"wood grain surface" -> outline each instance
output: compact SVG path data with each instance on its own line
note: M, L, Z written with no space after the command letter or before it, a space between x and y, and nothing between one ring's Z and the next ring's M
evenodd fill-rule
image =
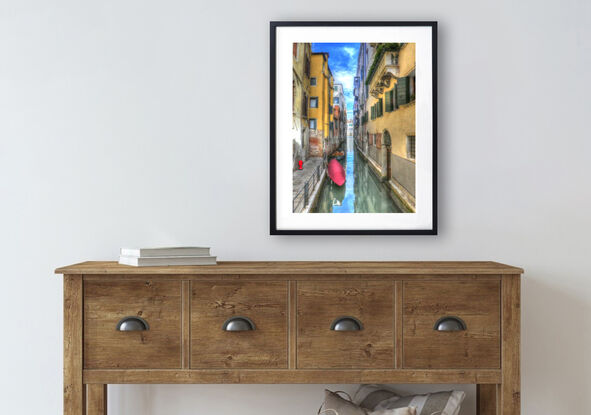
M86 387L87 392L86 403L86 415L107 415L107 384L87 384Z
M521 401L520 351L520 332L521 310L520 285L520 279L519 275L513 275L509 276L504 276L502 282L502 369L501 402L501 414L516 415L520 413Z
M180 275L199 274L203 275L214 274L328 274L343 275L356 274L425 275L434 274L441 275L480 274L521 274L523 269L491 261L483 261L397 262L367 262L359 261L351 262L307 261L291 261L269 262L256 261L244 262L228 262L220 261L217 265L207 266L175 266L153 267L137 267L121 265L113 261L89 261L55 269L56 274L93 274L97 275L114 274L155 274Z
M104 415L106 408L106 385L121 383L461 383L477 384L477 414L482 415L518 415L520 411L520 268L493 262L223 262L216 266L194 267L130 267L111 262L87 262L58 269L64 275L64 415ZM118 321L125 316L140 316L149 322L150 330L143 332L118 332L115 328ZM254 320L256 331L230 333L222 330L223 323L231 316L244 316ZM439 332L432 329L439 317L456 316L465 321L468 330L457 332ZM330 330L331 323L340 316L351 316L361 320L363 331L337 332Z
M497 393L498 385L494 384L478 384L476 390L477 394L476 413L478 415L497 415L497 409L498 405L497 398Z
M284 282L268 281L263 283L251 282L206 282L192 281L191 321L191 368L288 368L288 283ZM227 319L236 316L248 317L254 322L256 329L252 331L230 332L221 329Z
M403 367L408 368L500 368L500 283L496 281L477 281L475 282L405 282L403 286L403 314L403 348L404 352ZM454 332L441 332L434 330L434 325L438 319L446 316L455 316L460 318L467 324L467 330Z
M399 369L359 370L337 369L293 370L287 369L263 370L251 369L201 370L92 370L84 370L84 383L136 384L140 383L157 384L193 383L198 384L233 384L237 383L252 384L331 384L414 383L422 383L435 384L439 383L478 384L495 384L501 382L501 370L409 370Z
M394 368L394 285L392 281L375 281L341 282L321 281L317 282L298 282L297 307L297 368ZM355 317L363 323L363 330L359 331L343 332L330 330L331 324L334 320L343 316Z
M64 324L63 345L64 361L63 365L64 387L64 415L82 415L84 406L84 394L82 374L83 366L83 285L82 275L65 275L63 284L64 300L63 308Z
M84 364L86 368L181 368L181 281L157 282L146 280L144 281L93 281L84 283ZM137 316L146 320L150 326L148 331L121 332L116 330L116 326L120 319L127 316Z

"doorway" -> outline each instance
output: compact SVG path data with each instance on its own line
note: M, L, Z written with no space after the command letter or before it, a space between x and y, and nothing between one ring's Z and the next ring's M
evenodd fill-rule
M383 140L386 151L386 170L387 174L386 177L388 181L392 178L391 165L391 138L389 132L385 129L383 135Z

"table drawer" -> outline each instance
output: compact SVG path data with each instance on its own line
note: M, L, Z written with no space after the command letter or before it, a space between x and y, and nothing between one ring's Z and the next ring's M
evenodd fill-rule
M394 286L392 281L310 281L297 283L297 367L302 369L315 368L393 368L394 362L393 317ZM355 329L357 323L362 330L340 331L334 328ZM356 320L347 320L349 316Z
M282 281L238 282L234 281L204 282L193 281L191 287L191 368L288 368L288 282Z
M84 281L84 368L181 368L181 281L172 281L160 282L148 280L135 281ZM143 323L147 324L147 330L119 331L127 329L141 329ZM125 317L129 317L118 331L118 325Z
M500 368L500 280L491 281L407 282L403 283L403 364L405 368Z

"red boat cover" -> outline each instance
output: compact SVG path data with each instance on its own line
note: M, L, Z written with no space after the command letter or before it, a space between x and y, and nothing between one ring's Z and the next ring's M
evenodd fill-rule
M342 165L335 159L331 159L328 164L328 173L329 177L333 180L333 182L339 186L342 186L345 182L346 178L346 174L344 169Z

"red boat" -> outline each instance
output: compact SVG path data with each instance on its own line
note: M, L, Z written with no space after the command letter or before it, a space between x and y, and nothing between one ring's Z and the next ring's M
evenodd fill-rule
M332 181L339 186L342 186L345 182L346 178L346 174L344 169L342 165L335 159L331 159L328 164L328 174Z

